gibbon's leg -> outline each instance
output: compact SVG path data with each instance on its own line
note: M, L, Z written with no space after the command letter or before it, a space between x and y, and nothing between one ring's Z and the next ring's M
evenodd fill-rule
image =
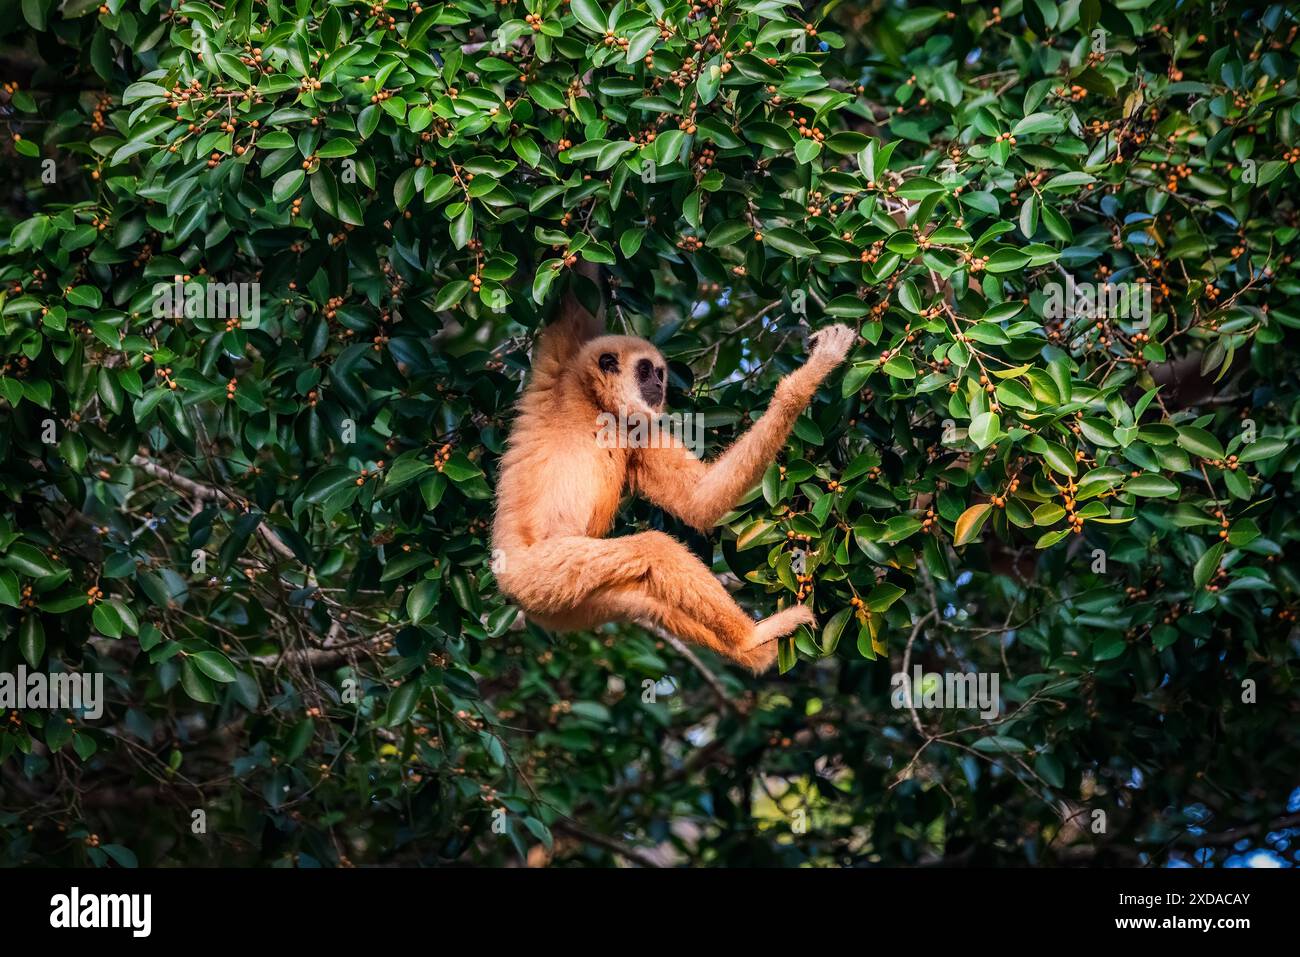
M730 652L730 646L717 632L652 595L643 583L608 586L598 589L570 612L550 619L552 630L565 631L588 630L609 622L633 621L658 625L684 640L711 648L721 653Z
M685 640L706 646L761 672L776 659L775 639L814 619L809 609L799 605L755 623L734 601L706 566L677 541L657 531L613 539L565 537L510 553L499 577L504 591L528 613L559 630L589 628L610 620L651 620Z
M654 596L644 584L610 586L596 591L577 611L591 620L589 627L608 621L629 621L656 625L683 640L710 648L758 674L764 672L775 663L777 656L777 639L794 631L800 624L812 624L812 613L804 606L792 606L760 622L755 622L744 616L750 636L740 644L728 644L725 638L702 621L695 618L690 610L678 608Z
M653 531L610 539L565 536L507 552L498 578L504 591L527 612L554 617L573 612L597 590L610 586L639 584L648 593L674 607L696 607L715 632L723 634L728 645L741 643L755 623L740 609L704 564L679 542L662 532Z
M650 568L650 555L645 546L645 537L659 533L646 534L609 539L599 539L586 536L562 536L528 546L504 550L496 575L502 591L530 615L557 618L571 613L597 589L610 585L627 583L646 577Z

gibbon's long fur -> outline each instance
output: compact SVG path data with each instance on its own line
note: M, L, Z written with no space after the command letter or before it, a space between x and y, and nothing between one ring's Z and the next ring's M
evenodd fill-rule
M594 316L569 293L556 320L542 331L533 353L531 378L521 399L500 470L493 533L494 563L500 588L536 623L551 631L580 631L613 621L650 622L687 641L709 647L758 673L775 663L778 639L815 620L809 608L796 604L757 622L739 607L702 561L671 536L655 530L607 539L624 491L638 494L700 530L711 528L759 481L823 379L842 361L857 337L851 329L837 324L820 330L807 363L780 381L768 409L733 446L709 464L701 461L665 430L656 448L609 448L599 439L601 413L657 415L664 410L667 364L656 348L643 338L603 334L603 305Z

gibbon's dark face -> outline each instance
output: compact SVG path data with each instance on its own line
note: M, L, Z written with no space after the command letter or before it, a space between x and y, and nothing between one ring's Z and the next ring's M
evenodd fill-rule
M666 394L666 367L661 361L657 364L649 358L643 357L637 360L635 368L635 377L639 391L646 404L656 409L662 407Z
M596 403L604 411L617 413L621 410L652 413L662 412L666 399L667 362L647 340L623 336L603 336L588 342L579 356Z

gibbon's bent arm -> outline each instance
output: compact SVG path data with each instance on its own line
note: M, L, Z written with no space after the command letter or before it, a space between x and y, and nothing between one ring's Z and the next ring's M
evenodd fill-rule
M856 334L841 325L823 331L808 362L778 383L772 400L764 414L729 448L711 463L702 463L678 442L663 448L639 449L633 468L635 488L648 499L699 530L711 529L761 477L783 446L798 416L804 411L822 380L843 360Z
M586 342L604 333L603 304L594 315L579 302L574 292L570 288L559 308L558 317L540 332L532 360L534 388L545 388L554 383L562 371ZM583 262L575 271L599 286L597 266Z

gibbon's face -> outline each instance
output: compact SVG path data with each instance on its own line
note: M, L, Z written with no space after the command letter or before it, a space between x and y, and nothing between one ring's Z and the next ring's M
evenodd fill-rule
M654 346L644 339L625 336L602 336L588 342L579 355L580 371L588 385L591 394L601 411L617 414L622 410L655 414L663 411L666 397L666 361Z

